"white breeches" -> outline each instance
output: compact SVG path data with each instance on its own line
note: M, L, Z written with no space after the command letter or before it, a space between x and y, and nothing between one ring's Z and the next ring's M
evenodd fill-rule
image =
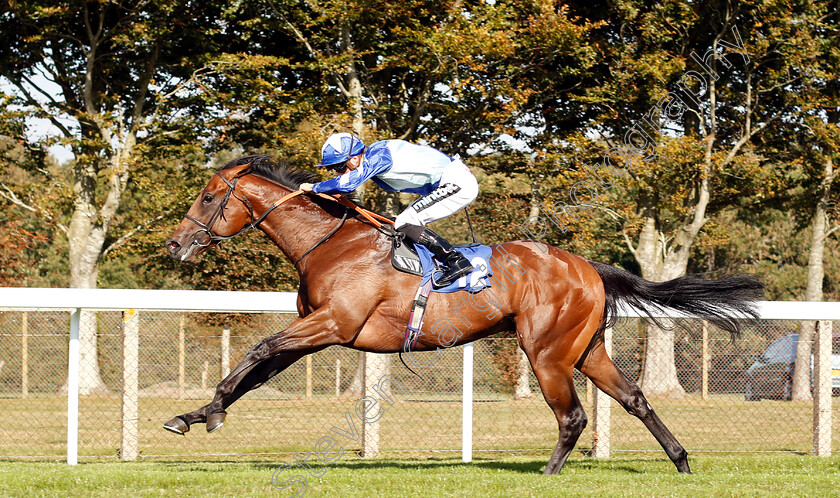
M417 199L409 207L396 217L395 228L399 228L405 225L415 225L424 226L432 222L449 216L468 206L478 196L478 185L476 179L467 167L461 160L456 158L444 172L437 188L430 193Z

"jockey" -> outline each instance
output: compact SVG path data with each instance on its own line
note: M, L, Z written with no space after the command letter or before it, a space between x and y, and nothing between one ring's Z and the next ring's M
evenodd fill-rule
M430 147L422 146L396 139L375 142L368 147L357 137L349 133L338 133L330 136L322 148L322 162L318 166L340 173L337 177L313 184L305 183L300 185L301 190L328 194L352 192L369 179L386 190L415 193L422 195L395 219L395 228L409 240L427 247L446 268L433 285L443 287L472 272L473 268L470 262L454 249L451 244L434 232L424 227L429 223L449 216L466 207L478 196L478 182L458 156L451 157Z

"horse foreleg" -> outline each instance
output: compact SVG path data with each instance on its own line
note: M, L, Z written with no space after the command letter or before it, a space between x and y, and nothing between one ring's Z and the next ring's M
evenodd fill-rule
M226 409L247 392L257 388L305 355L315 351L299 351L288 353L281 353L267 359L257 360L249 355L226 377L218 385L212 402L192 412L177 416L165 423L164 428L172 432L183 434L189 430L190 426L196 423L207 423L207 432L212 432L223 425L226 415Z
M596 339L589 352L579 365L581 372L588 376L598 388L616 400L630 414L640 419L657 440L680 472L691 473L686 451L661 420L649 404L640 388L626 377L615 365L607 354L603 341Z
M217 429L224 423L226 415L225 409L243 394L290 365L307 354L313 353L335 344L342 344L349 341L367 318L367 314L358 308L338 310L328 307L321 307L305 317L298 318L284 331L267 337L251 348L246 356L232 372L218 384L213 401L200 409L174 418L164 424L164 429L181 434L188 431L191 424L205 422L209 433ZM337 320L337 315L343 319Z

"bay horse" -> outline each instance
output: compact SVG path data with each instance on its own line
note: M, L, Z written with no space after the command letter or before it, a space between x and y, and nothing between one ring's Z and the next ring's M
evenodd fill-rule
M262 230L295 265L300 277L297 305L299 316L287 329L267 337L252 347L234 370L218 384L213 401L195 411L174 417L163 426L168 430L184 435L193 424L204 423L209 433L223 425L228 407L248 391L255 389L299 359L333 345L374 353L394 353L402 351L406 322L421 277L397 271L390 262L391 233L334 201L298 191L300 183L316 181L316 175L295 169L287 162L276 163L267 156L248 156L233 160L213 175L165 246L175 260L193 262L205 250L252 227ZM412 351L427 351L464 344L502 331L513 330L535 374L544 397L558 422L558 441L543 473L556 474L561 470L588 421L572 381L575 367L649 429L680 472L691 473L686 451L652 409L641 390L618 369L605 351L603 331L617 321L616 313L622 302L656 321L654 311L669 307L689 316L703 318L737 336L740 330L736 317L757 318L751 301L760 297L762 284L750 276L732 276L710 281L690 275L661 283L648 282L622 269L590 261L538 241L524 240L491 246L492 288L471 296L472 306L464 306L462 293L437 293L429 297L424 323L446 320L459 325L457 336L443 338L423 331Z

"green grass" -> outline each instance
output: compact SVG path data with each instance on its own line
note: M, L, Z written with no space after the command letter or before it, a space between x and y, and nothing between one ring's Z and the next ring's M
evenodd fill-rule
M574 454L560 475L543 477L540 473L547 457L509 457L463 464L457 459L388 459L363 460L348 455L324 469L321 478L309 478L306 496L589 496L837 496L840 479L840 457L822 458L786 454L774 455L704 456L692 458L693 475L678 475L670 461L663 459L625 458L595 460ZM180 496L291 496L271 486L271 477L283 460L276 461L212 462L197 463L150 461L131 463L83 463L74 467L58 463L0 462L0 496Z
M318 397L311 400L243 399L230 408L227 423L221 431L207 435L202 424L182 438L162 430L161 425L172 416L201 406L203 400L177 400L158 398L140 398L140 451L143 456L189 455L193 460L209 455L311 451L320 438L330 434L330 427L346 425L344 414L354 412L355 401ZM747 402L737 395L717 395L705 401L694 395L681 400L651 400L661 418L689 452L777 451L808 452L812 449L812 421L813 407L810 403L773 401ZM380 443L383 451L413 452L459 451L461 439L461 403L447 400L417 401L415 396L397 396L398 402L385 408L381 423ZM66 397L51 396L0 400L3 423L0 427L0 456L10 458L35 456L61 459L66 453ZM540 396L527 400L497 400L475 404L474 410L474 449L481 450L540 449L555 446L557 426L553 415ZM120 444L121 405L119 397L93 397L81 398L80 457L116 457ZM612 450L654 451L654 456L664 455L658 444L641 422L614 405L612 427ZM578 441L578 448L590 448L593 440L593 426L591 422ZM840 435L840 417L834 416L834 433ZM584 406L591 420L593 407L584 401ZM834 410L840 413L840 398L834 398ZM840 438L834 437L834 451L840 451Z

